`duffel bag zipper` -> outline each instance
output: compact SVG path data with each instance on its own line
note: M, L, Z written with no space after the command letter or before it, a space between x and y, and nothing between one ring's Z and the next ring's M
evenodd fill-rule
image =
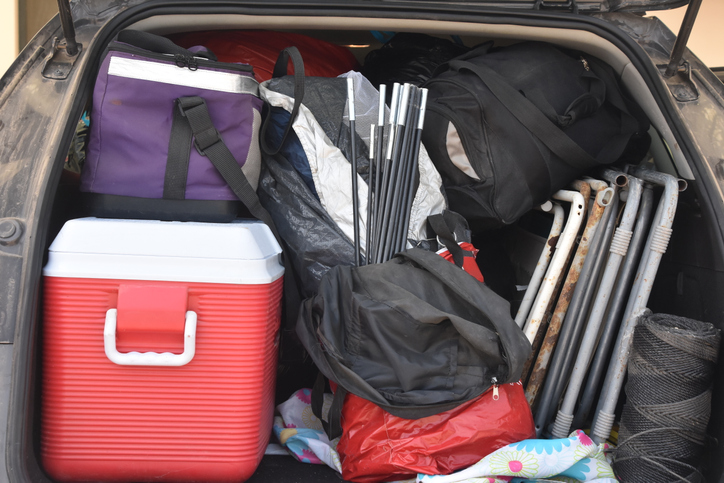
M491 381L492 383L493 394L492 397L495 401L499 400L499 389L497 377L492 377Z
M157 60L169 61L181 68L188 68L191 70L196 70L200 67L220 68L242 72L253 73L253 68L251 65L213 61L208 60L202 57L188 57L176 54L162 54L148 51L144 49L136 48L117 42L112 42L106 52L119 52L138 55Z

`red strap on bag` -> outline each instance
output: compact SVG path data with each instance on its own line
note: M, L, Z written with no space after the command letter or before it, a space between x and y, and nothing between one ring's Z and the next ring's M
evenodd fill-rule
M463 270L481 282L485 282L483 276L475 260L477 255L478 251L471 243L463 242L458 244L466 254L463 260ZM446 250L438 252L441 256L452 263L454 263L453 256L449 250L445 249ZM467 257L467 253L472 254Z
M414 478L418 473L431 474L447 474L468 467L494 451L508 444L535 437L534 421L521 384L514 383L495 386L482 395L451 410L432 416L416 420L407 420L393 416L371 402L350 394L346 396L342 412L342 423L343 433L337 447L342 465L342 476L344 480L360 483L369 483Z

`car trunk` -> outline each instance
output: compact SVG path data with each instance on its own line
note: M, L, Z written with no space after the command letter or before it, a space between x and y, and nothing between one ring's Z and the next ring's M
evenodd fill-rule
M349 47L361 63L368 52L382 46L370 31L416 32L442 37L459 36L467 47L491 40L504 45L526 40L543 41L595 55L612 66L633 98L637 100L651 120L653 143L647 158L657 170L688 180L688 189L681 193L673 228L673 236L659 269L648 306L655 313L669 313L712 323L723 329L724 299L720 296L724 287L724 252L718 221L722 203L719 191L711 188L717 180L704 180L702 176L706 171L694 162L691 141L681 141L689 134L683 130L662 82L651 77L656 70L640 48L596 19L546 13L485 13L472 7L466 12L427 5L415 11L406 6L379 5L379 11L347 6L326 8L321 4L313 7L288 7L281 11L275 5L238 8L233 6L200 8L194 5L131 9L122 13L97 35L86 54L90 57L83 65L87 73L86 83L81 81L73 112L77 114L91 95L93 73L107 40L122 27L165 35L204 30L280 30L300 33ZM42 326L37 318L30 321L36 329L28 357L28 401L23 414L10 414L22 418L26 444L18 444L9 457L20 480L48 481L39 463L39 406L41 375L38 361ZM48 193L56 192L40 227L45 257L49 245L65 221L82 213L77 206L79 192L76 184L58 171L48 181ZM288 456L266 456L251 482L338 481L337 473L327 467L301 464ZM724 470L723 450L712 443L707 465L708 481L720 481ZM724 401L724 358L720 358L712 407L721 408ZM708 434L716 440L724 440L724 412L714 409ZM614 23L622 19L637 25L645 21L627 13L602 15ZM507 250L512 266L526 266L525 254ZM670 49L671 37L660 31L656 40ZM658 47L652 42L649 53L659 56L659 63L667 60ZM69 138L78 118L72 118L65 128L65 140ZM664 28L652 20L648 28L654 30ZM36 300L36 307L43 303L41 292ZM79 25L79 36L83 42L83 30ZM524 285L528 282L519 278L516 283ZM41 281L36 277L36 289Z

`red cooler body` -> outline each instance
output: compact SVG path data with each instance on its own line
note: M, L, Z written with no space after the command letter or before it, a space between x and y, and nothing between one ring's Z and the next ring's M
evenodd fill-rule
M49 475L58 481L129 482L166 481L191 482L238 482L247 479L260 463L271 433L283 269L280 263L280 248L267 226L256 222L221 224L93 219L69 220L51 246L44 276L43 354L41 452L43 464Z

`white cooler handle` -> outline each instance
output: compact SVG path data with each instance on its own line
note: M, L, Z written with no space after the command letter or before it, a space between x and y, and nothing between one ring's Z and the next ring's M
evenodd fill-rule
M109 360L118 365L151 366L182 366L190 362L195 354L196 329L197 325L197 314L193 311L186 311L184 338L184 350L182 354L148 352L142 353L134 351L126 353L117 352L116 343L117 309L109 309L106 314L104 333L104 344L105 352Z

